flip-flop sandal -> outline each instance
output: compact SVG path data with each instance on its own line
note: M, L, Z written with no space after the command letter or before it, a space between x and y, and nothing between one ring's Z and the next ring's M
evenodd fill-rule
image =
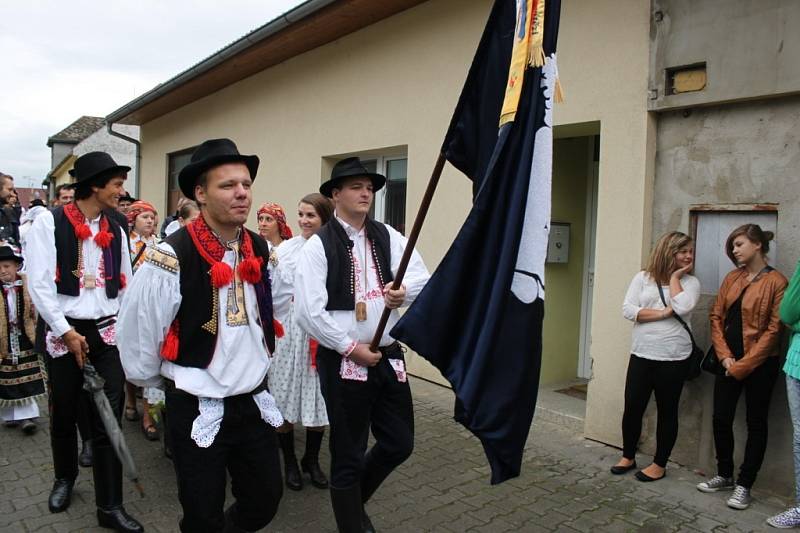
M155 425L151 424L147 426L142 426L142 430L147 440L151 441L155 441L159 440L159 433L158 429Z
M124 411L124 416L126 420L131 421L137 421L139 418L138 412L135 407L125 406Z

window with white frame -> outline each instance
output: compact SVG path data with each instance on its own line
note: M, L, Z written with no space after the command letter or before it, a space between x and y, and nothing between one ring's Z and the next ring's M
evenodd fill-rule
M747 206L717 207L712 206L704 209L691 209L691 220L695 241L695 261L694 274L700 282L702 294L716 295L723 278L736 267L727 256L725 247L728 235L739 226L750 223L759 225L764 231L770 231L777 234L777 210L756 210ZM773 241L770 245L769 259L771 264L775 264L778 252L777 242Z
M387 177L387 185L376 193L370 215L376 220L390 225L402 234L405 234L406 214L407 168L407 156L363 156L361 160L366 169L372 172L377 172Z

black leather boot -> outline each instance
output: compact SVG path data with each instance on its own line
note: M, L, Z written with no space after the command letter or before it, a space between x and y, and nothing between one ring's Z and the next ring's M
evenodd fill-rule
M71 502L71 496L74 483L74 479L57 479L55 481L48 499L48 507L51 513L59 513L65 511L69 506Z
M339 533L362 533L365 531L363 521L363 505L361 501L360 486L357 484L353 486L341 489L330 486L331 501L337 526Z
M91 467L93 462L93 452L92 441L89 439L82 441L82 448L78 458L78 462L81 467Z
M323 437L323 431L313 431L306 429L306 443L305 454L301 461L301 465L302 471L309 474L313 486L322 489L326 489L329 485L328 481L319 464L319 454Z
M301 490L303 486L302 476L296 459L294 447L294 431L282 433L278 433L278 437L283 454L285 469L285 484L289 489L297 491Z
M362 502L366 503L372 496L386 478L387 478L395 468L382 465L373 459L371 454L367 453L364 460L364 466L361 478L361 492Z
M98 524L102 527L121 532L140 533L144 531L143 526L126 512L122 504L122 467L111 446L96 446L94 450L93 465Z
M54 485L48 500L48 505L50 512L57 513L65 511L71 503L71 496L75 480L78 474L77 451L77 443L74 435L70 437L58 438L51 438L51 444L55 477Z

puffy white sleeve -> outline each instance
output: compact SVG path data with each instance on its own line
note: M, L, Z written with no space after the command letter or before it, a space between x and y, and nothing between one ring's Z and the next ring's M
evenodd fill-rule
M349 353L355 347L355 342L348 333L342 329L326 309L328 298L326 286L327 272L327 260L322 242L317 235L311 237L303 247L299 255L295 276L295 286L294 299L296 318L301 328L322 345L343 354Z
M272 286L272 293L274 316L283 323L291 307L294 294L294 277L299 253L305 241L302 237L298 236L284 242L272 250L277 260L276 264L270 264L270 275Z
M634 277L630 284L625 296L623 304L623 317L628 320L636 322L638 314L642 308L640 304L640 297L644 283L644 272L639 272Z
M117 329L117 339L122 365L128 380L139 386L158 387L161 383L160 369L162 360L160 354L161 346L181 304L180 279L177 268L178 264L171 247L165 243L159 243L156 248L148 252L145 261L130 281L118 316Z
M41 214L34 222L26 237L26 269L31 299L39 314L49 326L55 335L62 336L72 328L60 307L57 295L57 289L55 281L57 264L57 254L55 245L54 220L52 213L48 211Z
M406 286L406 297L403 306L410 305L420 293L430 277L429 272L421 256L416 249L412 253L402 284ZM393 275L396 275L399 266L404 252L409 240L390 226L386 225L390 235L391 255L391 268Z

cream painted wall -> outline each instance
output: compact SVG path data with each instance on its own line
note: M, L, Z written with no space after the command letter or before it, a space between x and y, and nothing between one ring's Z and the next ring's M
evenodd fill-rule
M234 139L242 152L259 154L263 161L254 189L255 202L276 201L292 210L299 197L317 188L322 177L323 157L393 146L408 146L408 221L413 219L487 17L491 0L432 0L337 41L276 66L142 126L141 196L165 209L167 154L199 143L208 138L227 136ZM589 389L586 430L589 437L616 442L628 331L619 314L619 304L630 276L640 267L643 244L649 238L653 129L646 111L649 33L649 3L636 0L565 0L562 9L559 60L567 101L555 110L556 124L601 121L601 148L597 267L592 330L595 378ZM430 269L435 268L464 219L470 204L470 187L464 176L447 166L418 246ZM410 368L432 378L437 374L425 362L412 356Z

